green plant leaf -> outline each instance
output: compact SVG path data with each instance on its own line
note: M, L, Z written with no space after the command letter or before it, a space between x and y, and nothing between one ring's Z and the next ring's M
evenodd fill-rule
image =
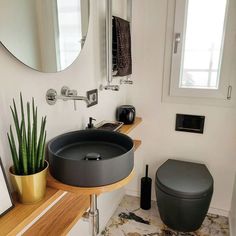
M19 162L17 152L15 143L14 138L12 133L12 129L10 125L10 136L7 132L7 135L11 151L14 167L15 174L20 174Z
M43 156L43 152L44 152L43 148L44 134L46 122L46 117L44 117L43 119L42 117L41 124L40 135L38 143L37 152L37 168L40 169L41 167L42 160Z
M34 151L35 146L34 145L34 140L33 142L34 138L35 133L34 135L34 129L32 129L32 137L31 152L31 156L32 164L31 169L32 167L32 173L35 173L36 169L36 168L35 155L34 157L35 153L35 149Z
M35 109L34 116L34 120L33 125L34 135L33 144L34 148L33 151L34 149L34 154L33 156L35 160L34 159L35 167L35 171L37 171L37 106Z
M29 102L27 102L27 116L25 116L24 110L24 106L22 94L20 92L20 100L21 118L21 122L19 119L15 101L13 98L13 107L10 107L13 118L17 136L18 142L18 148L16 145L11 125L10 127L10 132L7 134L15 170L17 173L25 175L37 173L43 167L45 159L45 150L46 134L45 130L46 122L46 117L43 117L41 121L41 125L38 138L38 132L37 119L38 111L36 105L35 107L34 98L32 98L32 112L31 110L31 106Z
M13 100L13 107L14 108L10 107L12 114L14 122L17 135L18 139L18 144L19 148L18 149L19 165L19 169L22 170L23 166L22 154L20 150L21 142L21 132L19 123L18 114L16 107L16 104L14 98Z
M11 109L14 121L17 134L19 140L21 138L20 131L20 127L19 122L18 115L16 107L15 101L13 98L13 110L12 107L10 107Z
M33 120L32 137L32 161L33 173L37 172L37 107L35 107L34 99L32 97L32 112Z
M43 149L42 155L41 166L42 170L44 168L45 160L45 153L46 139L47 134L45 130L45 132L43 142L43 146L42 151Z
M33 122L32 127L32 147L31 151L32 167L32 173L35 173L36 166L35 155L34 157L35 153L35 148L34 144L35 136L34 138L35 134L35 109L34 100L32 97L32 118Z
M25 131L23 127L24 123L23 125L23 121L22 119L21 126L21 130L22 138L20 147L20 151L22 156L23 166L23 174L26 175L28 174L28 163L27 152L26 137L25 139L26 135L24 133Z
M27 102L27 112L28 126L27 133L28 131L27 138L27 148L28 164L29 172L32 173L32 157L31 152L32 146L31 131L31 126L30 111L30 104L31 103Z
M28 175L28 169L29 160L28 155L28 149L26 131L25 117L24 110L24 106L23 102L22 93L20 93L20 98L21 114L21 129L22 145L22 151L23 165L24 173L25 171Z

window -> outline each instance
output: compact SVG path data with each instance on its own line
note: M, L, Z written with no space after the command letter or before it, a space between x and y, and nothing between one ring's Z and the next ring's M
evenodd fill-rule
M72 0L68 1L64 0L57 0L58 15L59 37L59 45L60 61L60 65L62 69L66 68L73 61L77 58L78 54L78 53L81 49L82 30L81 13L80 15L81 1L79 0Z
M175 17L172 52L171 72L170 95L172 96L203 97L222 98L226 98L228 90L227 78L221 77L221 67L223 58L225 33L226 27L227 10L228 0L176 0L175 11Z

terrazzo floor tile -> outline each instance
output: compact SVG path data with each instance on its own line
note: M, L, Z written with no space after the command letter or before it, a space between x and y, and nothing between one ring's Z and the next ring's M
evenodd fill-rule
M102 231L101 236L229 236L229 229L228 218L221 216L209 214L206 218L202 226L198 231L190 233L186 233L176 232L170 229L163 224L159 216L156 204L156 202L152 202L152 207L149 211L143 210L139 207L139 198L126 195L123 199L116 211L112 217L109 221L105 229Z

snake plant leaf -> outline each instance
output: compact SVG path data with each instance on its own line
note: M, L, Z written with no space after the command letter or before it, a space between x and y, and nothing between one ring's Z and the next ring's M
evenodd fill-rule
M14 121L17 134L19 140L21 138L20 131L20 127L19 122L18 115L16 107L15 101L13 98L13 110L12 107L10 107L11 109Z
M15 143L13 135L11 125L10 128L10 136L9 133L7 133L8 139L9 142L12 155L14 167L15 174L20 174L19 162L17 152Z
M27 175L28 173L28 166L27 153L26 138L25 140L26 135L24 133L25 131L23 127L24 125L24 124L22 119L21 126L21 130L22 138L20 146L20 151L22 155L23 167L23 171L24 175Z
M41 164L41 169L43 169L45 164L45 153L46 139L47 134L45 130L43 142L43 146L42 151L43 149Z
M27 146L26 128L25 119L24 111L24 107L23 102L22 93L20 93L20 97L21 111L22 125L23 123L22 128L23 130L22 131L23 133L22 134L26 137L24 137L26 141L26 148Z
M42 141L43 124L44 120L42 117L41 121L41 125L40 132L39 140L37 146L37 168L40 168L41 156Z
M33 98L32 102L33 106L32 104L33 112L33 126L34 136L32 136L33 148L34 154L33 152L34 163L34 167L36 171L37 169L37 107L35 107L34 100Z
M34 147L34 142L32 141L31 148L31 154L32 164L31 169L32 167L32 173L35 173L36 169L36 160L34 154L35 156L35 149L34 151L35 145ZM32 129L32 140L33 140L34 139L34 135L35 135L34 129Z
M38 143L37 152L37 168L41 169L39 168L41 168L41 164L43 157L44 152L43 145L44 137L45 129L46 121L46 117L44 117L43 119L42 117L41 124L40 135Z
M32 173L32 159L31 152L32 144L31 146L32 141L31 136L31 126L30 111L30 104L31 103L27 102L27 118L28 122L27 135L27 152L28 160L29 172Z
M41 121L41 125L38 138L37 123L38 110L34 103L34 99L32 97L32 112L31 110L31 106L29 102L27 102L26 107L27 112L26 117L24 108L23 97L20 92L20 104L21 120L19 120L18 113L16 106L15 100L13 98L13 107L10 107L16 131L18 144L17 148L13 133L11 125L10 128L10 132L7 134L15 171L18 174L25 175L32 174L36 173L40 171L44 168L45 156L45 152L46 134L45 130L46 122L46 117L43 117Z
M10 107L13 119L16 132L18 140L22 139L21 138L20 129L18 120L17 116L12 108L13 107Z
M37 155L34 153L38 153L37 152L35 145L35 141L37 138L37 132L35 132L35 128L37 128L37 124L35 122L35 114L36 116L35 107L34 98L32 98L32 117L33 121L32 136L32 165L34 173L36 170L37 160L36 162Z
M22 93L20 93L20 99L21 113L21 117L22 121L21 122L22 126L21 130L22 134L21 132L22 138L22 146L23 150L22 148L23 165L24 171L25 169L28 175L28 166L29 162L28 153L27 141L26 130L25 118L24 111L24 106L23 102ZM26 155L25 153L26 151Z
M22 169L23 165L22 154L20 150L21 142L21 132L20 128L19 123L18 115L16 107L15 101L13 98L13 110L12 107L10 107L12 114L14 122L17 135L18 139L19 153L19 166L20 170Z
M36 165L35 167L37 171L37 151L38 153L37 146L37 140L38 136L36 135L38 135L37 128L37 108L36 106L35 115L35 119L34 117L35 121L35 125L34 130L35 128L34 144L34 151L35 165Z

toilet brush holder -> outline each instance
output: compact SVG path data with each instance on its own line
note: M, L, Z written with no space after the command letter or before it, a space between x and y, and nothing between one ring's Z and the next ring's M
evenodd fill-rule
M151 207L151 192L152 184L152 180L149 176L148 178L148 165L146 165L146 173L145 177L141 178L141 192L140 203L140 207L145 210L149 210Z

